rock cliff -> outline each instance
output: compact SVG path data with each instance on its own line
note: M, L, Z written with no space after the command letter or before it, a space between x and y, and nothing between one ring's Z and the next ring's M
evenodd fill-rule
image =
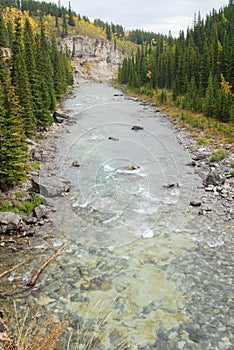
M85 80L103 81L107 81L115 77L118 67L122 62L124 57L122 53L116 48L114 44L107 40L91 37L84 35L79 35L75 36L70 36L64 39L58 44L63 48L67 47L69 51L74 53L73 64L75 83L80 83Z

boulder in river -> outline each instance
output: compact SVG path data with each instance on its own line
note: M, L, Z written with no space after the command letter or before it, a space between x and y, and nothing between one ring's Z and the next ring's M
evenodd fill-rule
M119 141L119 139L114 137L111 137L110 135L109 140L118 141Z
M144 128L140 126L134 126L130 129L136 131L143 130Z
M201 206L201 201L197 200L191 200L190 203L190 205L194 207L198 207Z
M72 166L75 167L80 167L81 165L81 163L77 161L73 161Z
M166 184L162 186L166 188L171 188L175 187L175 184L173 183L166 183Z

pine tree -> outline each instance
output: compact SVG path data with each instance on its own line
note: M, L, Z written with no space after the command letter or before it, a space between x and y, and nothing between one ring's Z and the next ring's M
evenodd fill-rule
M75 26L75 22L74 21L72 12L71 7L70 0L69 3L69 9L68 16L69 14L68 23L70 26Z
M0 47L7 47L8 42L7 37L7 31L6 29L4 20L1 11L0 14Z
M32 102L32 96L29 82L28 73L25 61L24 49L23 45L21 27L20 19L17 17L16 23L16 27L15 34L12 51L12 82L15 87L15 93L19 98L19 102L22 108L20 115L22 119L24 126L26 135L30 136L35 133L36 127L36 121L35 117L33 113Z
M42 122L47 114L50 118L50 113L43 100L43 96L42 89L43 86L41 81L42 79L38 71L36 61L36 43L32 27L28 18L27 18L25 22L24 32L23 41L24 39L25 57L25 61L27 69L32 97L32 107L34 115L36 119L36 124L40 127Z
M5 191L8 187L12 187L16 183L25 179L26 175L27 167L28 155L23 126L19 117L20 107L14 92L14 88L11 84L10 76L2 55L2 51L0 49L0 128L1 132L0 137L0 188Z
M67 21L66 16L67 15L63 14L62 30L62 37L65 38L68 34Z

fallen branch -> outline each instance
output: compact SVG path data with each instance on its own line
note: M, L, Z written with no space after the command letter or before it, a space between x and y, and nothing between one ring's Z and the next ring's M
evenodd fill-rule
M0 274L0 279L9 273L13 271L18 268L18 267L22 265L26 262L30 260L32 258L27 258L29 259L26 259L22 262L18 264L12 268L8 270L7 270Z
M30 288L29 287L25 287L23 288L11 291L4 292L0 292L0 298L11 296L12 296L26 292L30 290Z
M34 287L40 275L43 271L49 264L52 260L56 258L59 254L68 244L69 243L66 243L62 245L51 257L47 259L36 273L34 276L27 285L29 287Z

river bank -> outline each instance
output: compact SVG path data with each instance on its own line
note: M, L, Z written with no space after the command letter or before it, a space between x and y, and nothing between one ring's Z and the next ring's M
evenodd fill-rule
M171 125L169 118L145 101L127 97L117 90L103 84L89 84L75 89L69 100L64 101L63 112L71 117L57 125L47 140L43 141L42 164L39 180L44 205L49 209L50 223L45 223L34 236L27 241L27 250L23 251L23 244L8 245L8 251L14 251L15 263L26 254L34 258L28 267L19 271L27 282L32 270L61 244L68 241L69 245L60 260L43 273L42 283L24 297L19 295L17 300L23 307L25 300L34 301L43 307L45 312L51 310L61 319L68 313L72 324L68 331L73 331L81 326L88 308L103 297L107 302L109 307L99 313L99 318L106 319L107 309L111 309L111 327L116 329L108 339L105 349L117 348L116 344L128 338L129 344L145 343L139 349L165 348L169 346L174 349L213 349L215 344L221 349L230 349L231 339L230 306L231 300L231 271L229 267L231 252L232 203L233 187L229 161L209 162L210 149L198 148L195 142L186 133ZM8 290L12 278L3 281L2 288ZM12 277L14 286L18 283L17 274ZM154 125L158 135L151 134ZM97 316L90 313L89 322ZM49 183L53 186L46 190ZM11 301L6 297L7 304Z
M199 145L193 136L196 129L188 131L184 128L180 128L174 118L171 119L170 115L163 113L160 108L140 97L133 97L133 99L146 106L151 106L161 116L170 120L175 131L178 141L190 153L191 161L188 165L201 177L202 183L201 189L203 188L205 192L201 199L192 199L190 205L196 207L200 207L198 211L199 215L210 215L210 212L218 213L217 215L222 216L227 220L233 219L233 208L232 203L234 196L234 181L233 172L234 156L232 152L232 145L228 144L222 144L223 152L217 151L207 145ZM53 172L44 175L50 179L47 184L43 183L48 187L43 189L43 184L38 181L39 169L32 169L29 176L29 180L23 187L13 191L10 196L15 198L14 193L21 192L21 196L26 199L35 195L41 194L42 205L41 205L29 215L25 215L23 219L18 216L7 215L1 215L1 241L5 233L12 235L13 231L18 232L20 238L33 235L34 231L39 226L43 226L48 220L48 213L53 206L52 200L45 197L53 197L69 191L69 183L65 183L53 178ZM43 139L38 142L28 140L29 151L34 161L39 162L47 162L55 158L56 148L54 145L50 145L48 150L48 141L52 136L56 138L66 131L66 126L74 122L61 110L57 115L54 123L47 132L43 134ZM2 192L1 197L1 201L7 201L9 194L4 195ZM49 191L48 186L54 188ZM68 97L72 97L72 92ZM7 241L6 236L3 241ZM6 243L1 242L2 246ZM9 226L6 222L9 221Z

